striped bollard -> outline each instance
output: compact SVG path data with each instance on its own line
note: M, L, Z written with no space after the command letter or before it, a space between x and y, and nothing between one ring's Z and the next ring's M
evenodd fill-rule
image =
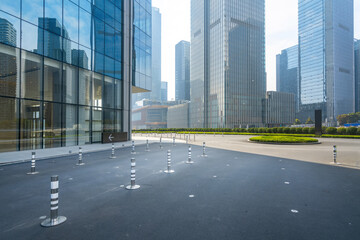
M189 146L188 151L188 159L186 163L189 164L195 163L194 162L193 160L192 162L191 153L191 146Z
M150 151L149 148L149 143L147 138L146 143L146 150L144 151L149 152Z
M63 216L58 216L58 212L59 192L59 180L57 175L51 177L51 201L50 218L49 218L45 220L41 223L41 226L46 227L52 227L61 224L67 220L67 218Z
M115 159L116 158L115 154L115 150L114 143L112 143L112 147L110 159Z
M135 145L133 140L132 143L132 149L131 154L136 154L135 149Z
M335 165L337 162L337 148L335 144L333 147L333 157L334 159L333 160Z
M30 175L34 175L40 173L36 171L36 159L35 161L36 157L36 153L34 152L32 152L31 161L31 171L28 173L26 174Z
M173 137L173 146L177 146L175 144L175 137Z
M203 142L203 154L200 156L204 157L207 157L205 150L205 142Z
M82 149L83 148L79 147L79 154L78 163L75 165L81 166L85 164L84 162L83 164L82 158L83 160Z
M169 174L176 172L175 171L171 169L171 152L169 149L167 152L167 170L163 171L166 173L170 173Z
M131 184L126 187L127 190L135 190L140 188L140 185L136 185L135 181L136 177L136 169L135 171L136 163L135 158L131 158Z

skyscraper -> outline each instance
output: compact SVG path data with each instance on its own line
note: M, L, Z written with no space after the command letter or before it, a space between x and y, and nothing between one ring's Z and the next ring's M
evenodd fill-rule
M300 99L301 112L303 113L303 118L313 117L315 109L322 109L324 121L333 126L336 122L336 117L341 114L349 113L354 111L354 57L353 44L354 34L353 30L354 24L353 8L354 4L353 0L298 0L298 11L299 57Z
M296 107L298 102L298 45L282 50L282 52L276 56L276 88L278 92L291 93L295 95Z
M360 112L360 40L356 40L354 44L355 62L354 60L355 68L354 66L355 74L355 110L356 112Z
M166 102L168 98L168 82L162 81L161 84L161 101Z
M190 121L190 127L232 127L262 126L262 101L265 97L266 86L265 67L265 0L227 0L221 1L191 0L191 74L190 78L191 82L190 95L191 100Z
M152 90L150 94L150 99L153 100L160 100L161 98L161 14L159 9L154 7L152 9Z
M190 43L186 41L180 41L175 47L175 100L190 100Z

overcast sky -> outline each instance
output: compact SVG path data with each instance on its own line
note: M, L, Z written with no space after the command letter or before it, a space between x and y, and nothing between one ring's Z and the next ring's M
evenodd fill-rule
M268 90L275 90L276 86L276 54L280 53L282 49L290 47L297 44L297 4L298 0L266 0L266 57L267 87ZM175 46L179 41L184 40L190 41L190 0L152 0L153 6L159 8L162 15L162 81L168 81L168 100L175 98ZM355 4L355 38L360 38L360 0L354 0Z

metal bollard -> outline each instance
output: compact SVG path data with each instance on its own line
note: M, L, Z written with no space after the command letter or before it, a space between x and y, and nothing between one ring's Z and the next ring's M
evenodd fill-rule
M171 150L168 150L167 153L167 170L163 171L166 173L170 173L168 174L173 173L175 172L175 171L171 169Z
M176 146L175 141L175 137L173 137L173 146Z
M131 184L126 187L127 190L135 190L140 188L140 185L136 185L135 181L136 175L136 169L135 171L136 163L135 158L131 158Z
M110 159L115 159L116 158L115 154L115 150L114 143L112 143L112 149Z
M162 138L160 136L160 141L159 144L161 150L162 148Z
M85 162L84 164L82 160L83 158L82 149L83 148L79 147L79 154L78 163L75 165L81 166L85 164Z
M186 163L189 164L195 163L194 162L193 160L192 162L191 153L191 146L189 146L188 151L188 159Z
M195 143L195 138L196 134L194 134L194 141Z
M32 152L31 161L31 171L28 173L26 174L30 175L34 175L40 173L36 171L36 159L35 161L36 157L36 153L34 152Z
M131 154L136 154L135 149L135 145L133 140L132 143L132 149Z
M51 227L56 226L66 221L67 219L66 217L62 216L58 216L58 212L59 192L59 180L57 175L51 177L51 202L50 207L51 205L50 212L50 218L49 218L45 220L41 223L41 226L46 227Z
M333 146L333 150L334 164L338 163L337 162L337 149L336 145Z
M205 142L203 142L203 155L202 153L201 157L207 157L205 150Z
M223 131L222 133L222 137L224 137Z
M149 152L150 151L149 148L149 143L147 138L146 143L146 150L144 151Z

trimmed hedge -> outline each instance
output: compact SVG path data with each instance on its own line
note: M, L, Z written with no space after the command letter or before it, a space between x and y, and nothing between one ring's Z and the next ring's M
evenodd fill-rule
M255 137L248 139L251 141L269 143L309 143L318 142L318 140L313 138L300 137L282 136L261 136L259 137Z

